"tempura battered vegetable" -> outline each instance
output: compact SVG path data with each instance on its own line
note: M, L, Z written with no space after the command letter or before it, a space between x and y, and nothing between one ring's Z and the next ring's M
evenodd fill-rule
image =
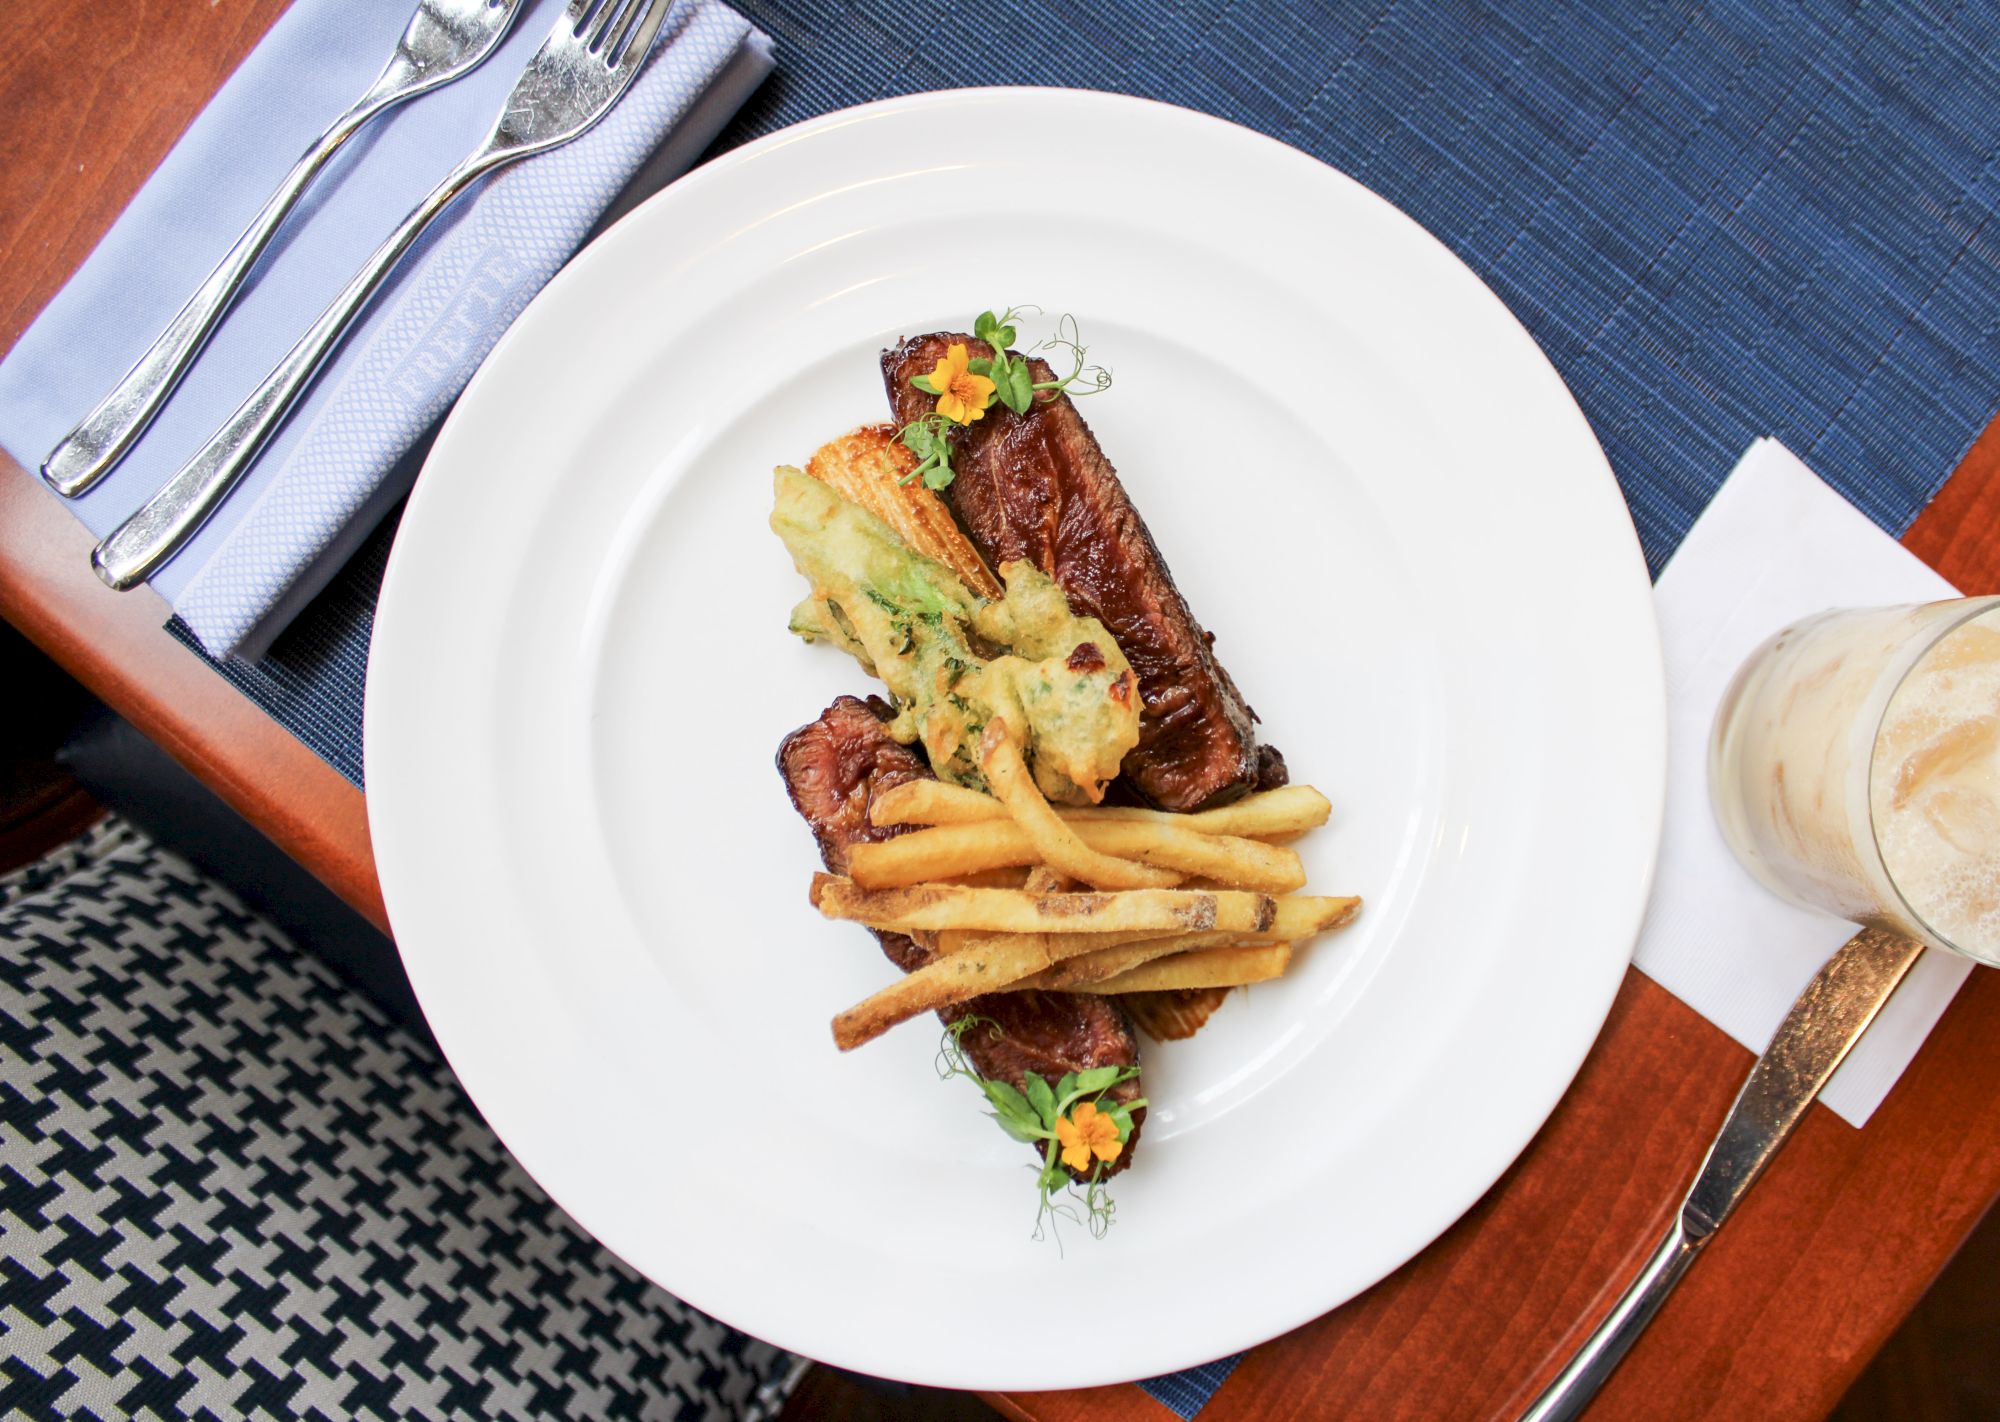
M979 598L945 565L911 550L878 518L795 468L777 469L771 523L813 589L791 616L795 633L845 648L890 689L901 713L890 729L899 741L921 740L938 776L982 788L986 779L978 763L979 737L996 716L1013 728L1043 794L1051 799L1094 803L1139 735L1136 679L1109 633L1093 619L1073 617L1059 589L1028 563L1001 568L1007 592L998 602ZM974 649L973 636L1009 651L989 659Z

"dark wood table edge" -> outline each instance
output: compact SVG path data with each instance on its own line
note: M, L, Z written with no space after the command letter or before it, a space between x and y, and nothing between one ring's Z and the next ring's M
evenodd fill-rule
M149 589L115 593L98 581L88 563L93 540L56 497L11 459L0 458L0 525L7 529L7 546L0 560L0 613L110 708L124 716L341 897L386 932L388 923L370 849L364 796L349 782L167 633L168 606Z

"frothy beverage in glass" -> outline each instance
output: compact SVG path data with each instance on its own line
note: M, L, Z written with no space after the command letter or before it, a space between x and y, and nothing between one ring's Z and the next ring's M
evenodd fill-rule
M1893 694L1878 737L1871 767L1870 809L1885 867L1909 907L1961 950L1990 962L2000 960L2000 608L1953 629L1924 655Z
M1719 824L1734 853L1768 887L1796 903L1904 932L1988 963L2000 964L2000 597L1825 614L1786 628L1751 657L1723 700L1711 747L1711 793Z

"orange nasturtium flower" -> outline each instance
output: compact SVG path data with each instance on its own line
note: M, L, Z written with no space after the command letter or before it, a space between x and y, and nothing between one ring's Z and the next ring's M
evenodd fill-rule
M1072 1170L1082 1172L1090 1169L1093 1153L1099 1160L1109 1163L1117 1158L1122 1149L1117 1126L1109 1115L1100 1111L1094 1103L1087 1101L1077 1104L1067 1116L1057 1120L1055 1130L1062 1148L1061 1159Z
M997 388L995 382L986 376L969 372L969 348L963 343L953 343L928 376L938 393L937 412L957 424L968 424L981 418L994 400Z

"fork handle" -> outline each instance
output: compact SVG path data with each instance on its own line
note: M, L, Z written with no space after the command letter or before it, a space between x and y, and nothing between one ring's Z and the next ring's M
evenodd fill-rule
M223 258L124 377L48 455L40 471L45 482L63 496L73 497L90 488L121 460L178 383L241 288L255 264L304 193L335 153L357 132L397 98L378 85L331 124L300 157Z
M517 155L483 152L465 161L432 190L408 215L244 402L206 444L139 509L95 547L91 562L101 580L114 589L125 590L143 580L175 554L212 514L283 420L336 344L390 271L431 222L482 173Z

